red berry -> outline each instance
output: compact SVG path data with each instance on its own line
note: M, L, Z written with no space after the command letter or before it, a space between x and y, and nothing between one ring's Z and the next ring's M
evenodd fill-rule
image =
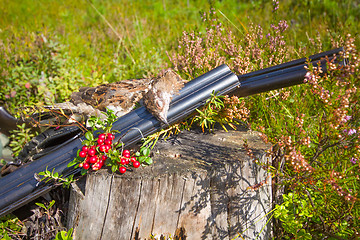
M96 146L94 145L89 148L92 149L96 150Z
M126 163L125 161L125 163L126 165L130 163L129 158L125 158Z
M90 165L86 162L84 163L83 164L83 168L85 169L89 169Z
M120 167L119 168L120 173L122 173L122 174L126 172L126 168L122 166Z
M108 145L104 145L105 147L105 153L106 153L112 148Z
M86 151L80 151L79 153L79 157L83 158L86 157L87 153Z
M87 152L89 149L89 147L87 146L83 146L82 148L82 152L83 151Z
M83 167L83 163L81 163L80 162L79 167Z
M98 161L98 157L97 156L93 156L89 158L91 159L88 161L92 164L96 163Z
M131 157L131 162L132 162L136 161L136 157Z
M107 145L112 145L112 140L111 139L107 139L103 142Z
M95 156L96 152L96 150L92 148L91 147L88 151L88 155L91 156Z
M104 145L100 145L99 150L101 152L105 152L106 150L106 146Z
M90 156L87 156L85 160L85 162L90 163Z
M123 157L128 158L130 158L130 151L126 149L122 151L124 152L122 153Z
M108 157L106 155L102 155L101 158L104 162Z
M98 163L98 167L99 169L102 168L103 164L104 164L103 161L100 160Z
M103 139L104 140L106 136L104 133L100 134L98 137L99 139Z
M108 132L107 137L108 139L113 140L115 139L115 136L113 134L109 133Z
M97 143L100 145L104 143L104 139L102 138L98 138Z
M133 167L136 168L140 167L140 162L136 161L133 162Z
M121 166L122 165L126 165L126 158L121 158L120 161Z

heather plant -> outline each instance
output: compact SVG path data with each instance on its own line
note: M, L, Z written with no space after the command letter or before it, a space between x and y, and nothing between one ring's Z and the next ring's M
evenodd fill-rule
M277 64L282 63L287 55L287 47L284 38L284 33L288 27L287 21L282 20L275 24L270 24L270 28L265 32L261 26L252 24L248 31L246 28L246 34L240 38L228 27L223 26L222 22L217 17L217 13L212 9L208 13L204 13L202 17L207 30L204 32L183 32L176 51L168 56L175 70L177 70L191 78L201 75L224 63L226 63L235 73L242 74Z
M246 124L247 119L249 114L249 110L245 106L245 102L240 100L237 96L219 96L213 92L211 96L207 101L205 105L200 109L196 109L197 114L191 118L191 124L186 127L191 127L192 124L195 123L201 126L203 133L206 129L213 130L215 123L219 123L226 132L227 130L225 125L229 125L231 128L236 129L236 125L240 123Z
M282 224L283 231L276 232L281 238L314 239L329 237L352 239L358 238L359 220L359 202L358 198L359 184L359 125L358 90L358 73L359 66L358 53L354 45L355 39L348 36L346 42L340 37L331 39L334 47L345 46L344 57L328 61L326 75L320 65L314 67L309 64L304 85L296 86L291 89L282 89L247 98L245 107L250 110L248 121L250 127L261 132L264 140L274 143L273 153L274 165L271 169L276 177L279 187L283 186L286 194L276 205L274 215ZM216 12L212 11L205 17L206 33L197 32L183 33L176 52L168 56L176 69L191 77L201 74L223 63L227 63L234 71L240 74L281 63L288 59L288 51L284 35L288 27L285 21L280 21L276 24L271 24L266 33L261 26L252 24L244 37L239 37L221 24L215 17ZM214 102L214 107L207 111L199 110L199 115L193 119L203 126L210 125L219 120L212 109L221 103ZM310 41L318 51L323 51L320 36ZM339 65L343 58L347 59L347 65Z
M285 232L290 233L294 236L301 231L309 232L315 239L326 237L338 237L346 239L354 239L358 237L359 221L359 165L358 159L360 146L358 117L360 113L358 104L359 94L357 90L359 83L359 64L358 53L354 44L355 39L348 36L344 46L344 56L349 62L344 66L336 63L339 59L328 61L326 75L321 67L309 65L308 72L305 77L305 85L296 88L290 95L285 98L276 97L263 99L261 108L253 109L251 118L258 120L252 126L265 133L269 141L277 144L274 157L281 157L285 162L284 166L278 165L276 172L279 176L279 183L295 196L292 203L304 208L300 201L306 201L311 204L312 215L304 219L301 214L294 215L293 222L303 221L297 228L291 230L284 228ZM282 215L277 215L283 226L289 223L289 219L285 220ZM278 205L284 211L293 209L284 203ZM296 103L297 109L291 106ZM268 109L266 113L263 108Z

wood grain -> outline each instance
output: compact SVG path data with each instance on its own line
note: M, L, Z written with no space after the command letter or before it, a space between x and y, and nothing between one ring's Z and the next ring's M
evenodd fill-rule
M152 234L157 240L162 236L167 237L171 236L175 239L193 239L232 239L240 235L243 239L269 239L271 235L271 221L266 225L268 218L267 214L271 209L271 179L268 173L258 165L247 155L242 142L246 138L255 155L264 160L270 160L264 155L269 146L261 141L257 133L243 129L229 132L218 130L213 134L205 134L197 132L183 132L177 138L159 142L154 150L154 165L129 171L122 175L118 174L113 175L106 170L91 174L83 181L86 185L84 199L73 190L70 204L72 209L68 216L69 227L75 227L75 239L124 239L128 240L139 239L149 239ZM261 188L254 187L260 184Z

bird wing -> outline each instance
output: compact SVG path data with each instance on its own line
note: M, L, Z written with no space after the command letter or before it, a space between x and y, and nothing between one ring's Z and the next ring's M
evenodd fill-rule
M132 79L130 80L124 80L117 82L108 84L104 84L96 87L84 87L79 89L79 92L74 92L71 96L71 101L76 105L80 103L85 103L90 105L104 112L108 107L116 112L121 112L124 114L132 110L136 103L142 98L144 93L147 92L151 85L150 86L151 79Z

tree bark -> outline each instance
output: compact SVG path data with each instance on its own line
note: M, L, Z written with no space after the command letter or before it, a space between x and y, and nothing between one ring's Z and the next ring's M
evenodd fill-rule
M243 145L245 138L256 157L262 161L270 161L265 151L269 149L269 145L262 142L258 134L245 129L234 131L216 130L214 134L205 134L193 131L186 131L174 138L158 142L153 151L154 165L128 171L124 175L110 173L105 169L88 175L86 179L79 181L83 186L84 196L74 191L71 192L70 203L70 209L68 215L68 228L73 227L75 231L75 239L124 239L128 240L139 239L150 239L151 235L158 239L165 239L170 236L175 239L271 239L271 222L268 214L271 210L271 177L269 173L247 155L246 150Z

